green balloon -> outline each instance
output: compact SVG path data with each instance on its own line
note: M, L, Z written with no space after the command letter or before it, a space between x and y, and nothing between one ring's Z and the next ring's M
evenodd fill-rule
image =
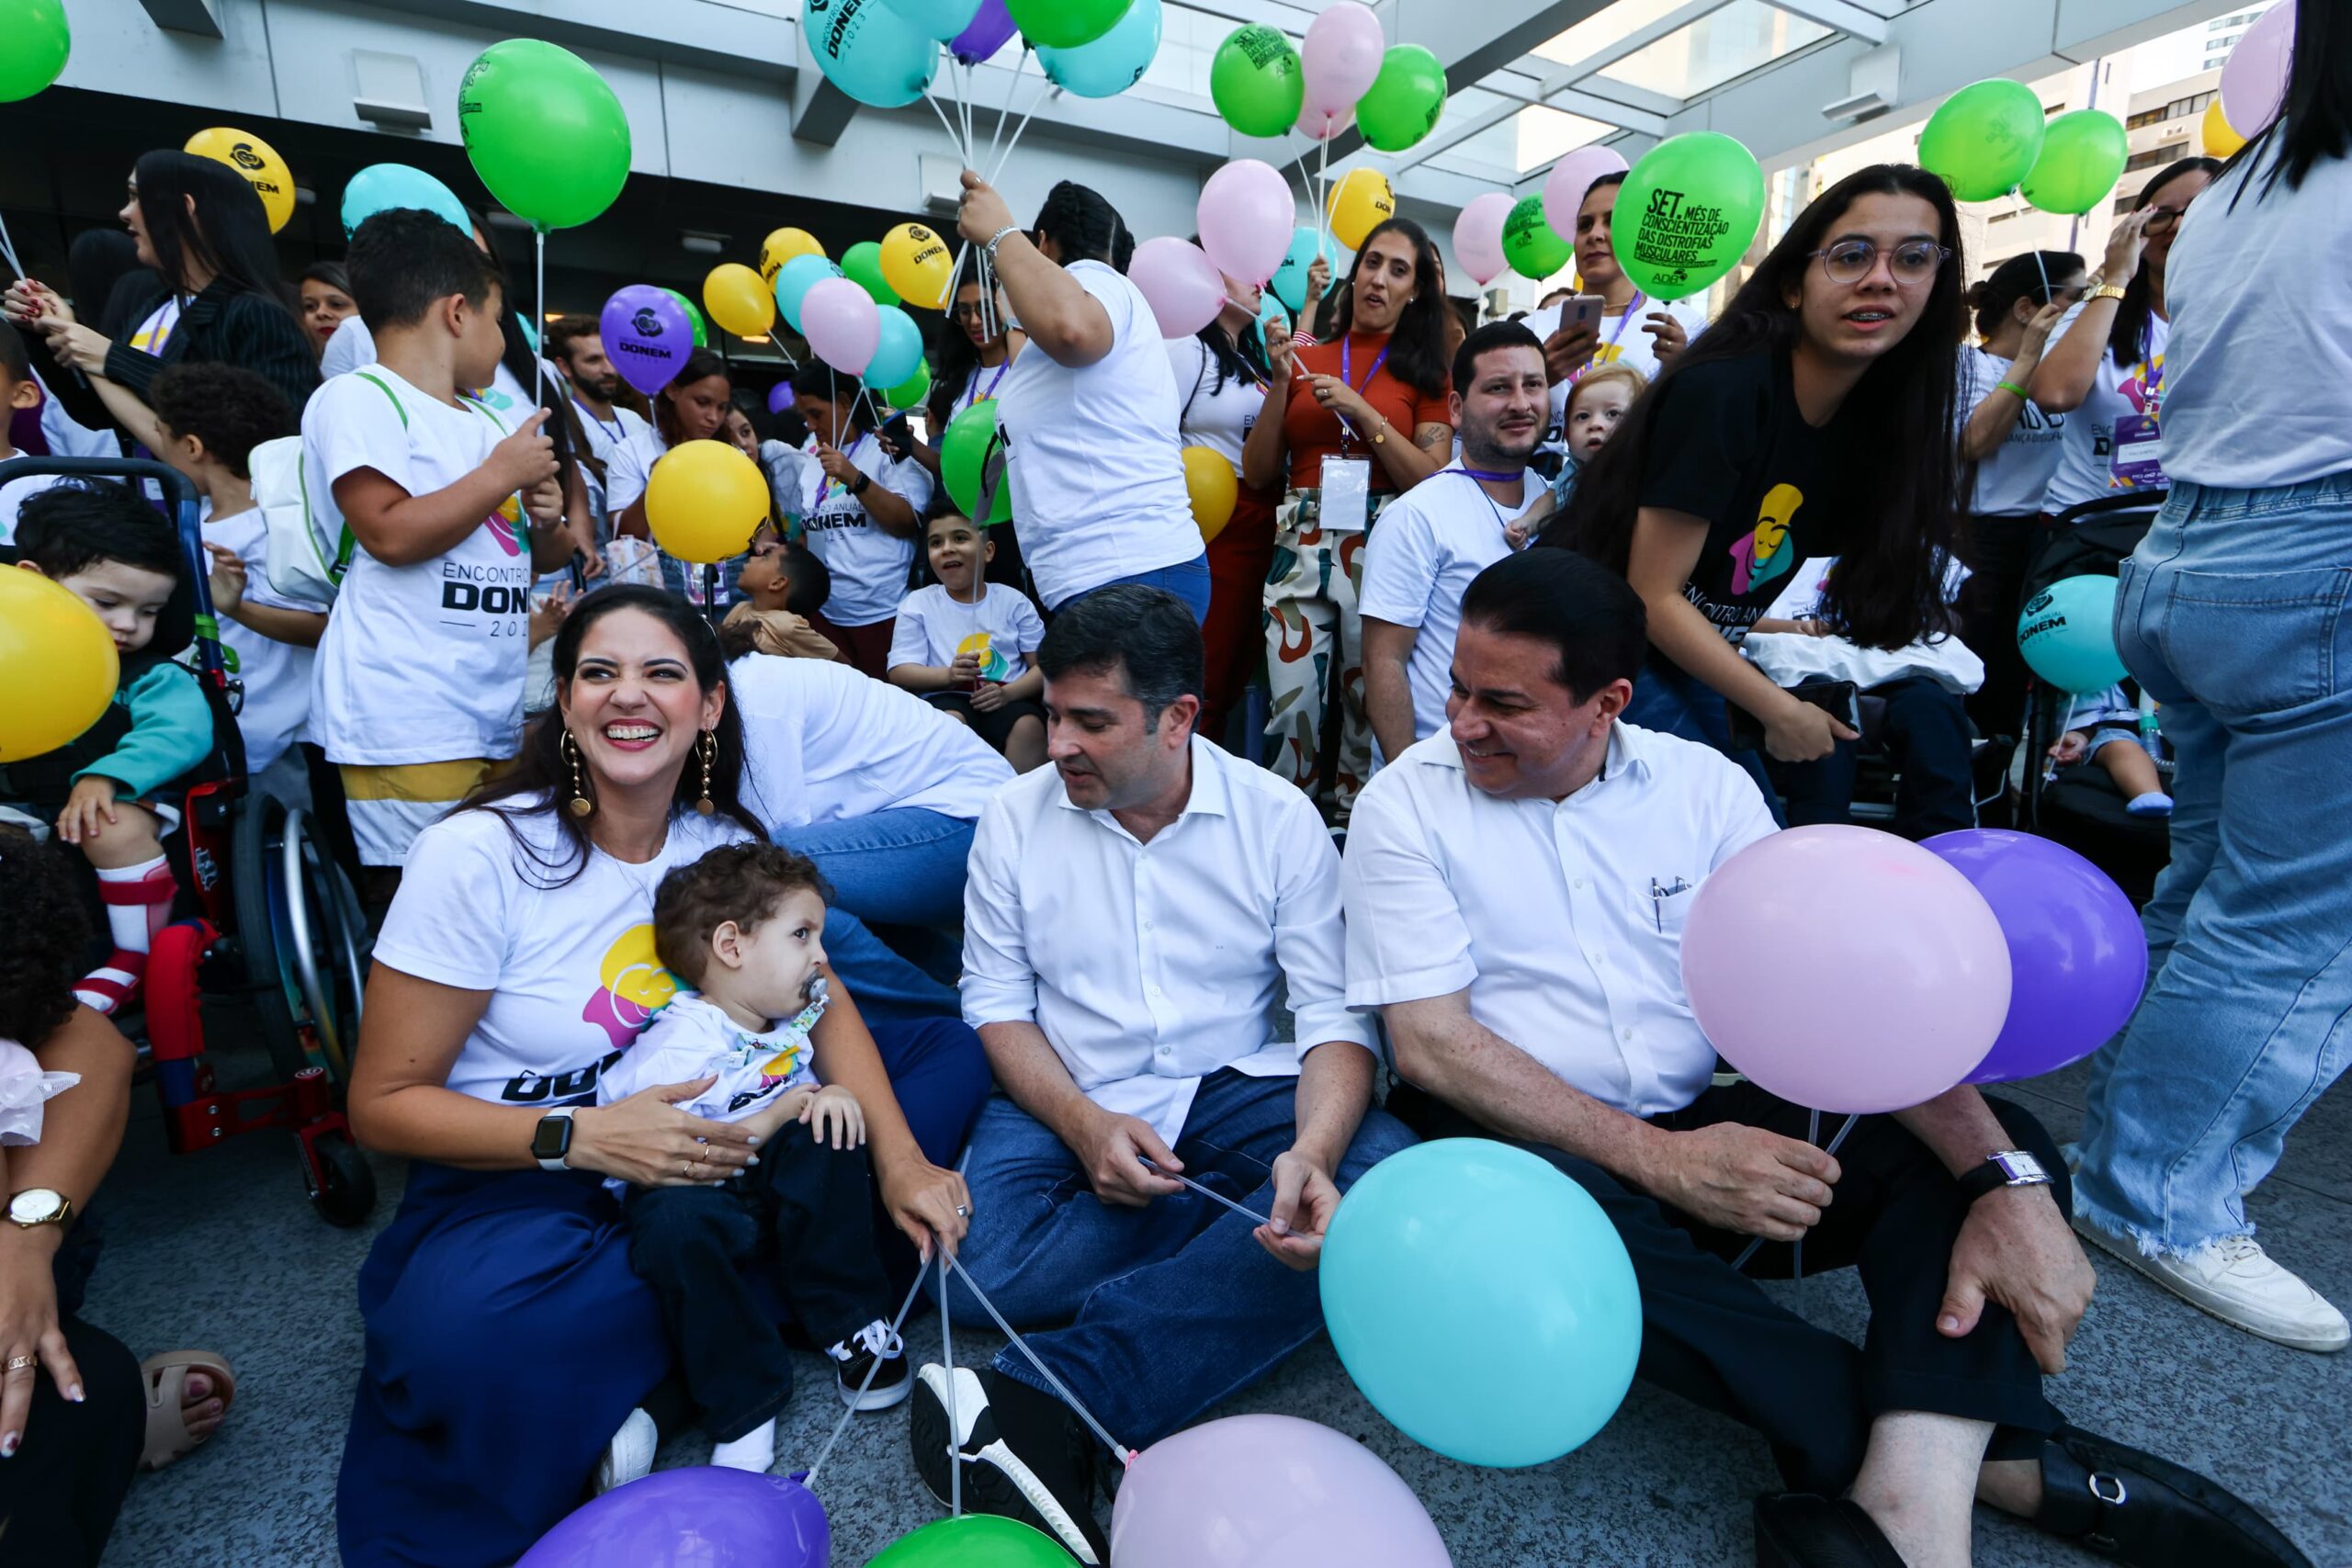
M1007 13L1031 46L1068 50L1104 37L1126 14L1133 0L1006 0Z
M1290 41L1279 29L1261 23L1237 28L1219 46L1211 63L1212 98L1221 117L1235 130L1246 135L1269 138L1286 135L1293 130L1303 107L1305 87L1302 61Z
M65 67L70 51L70 32L62 0L0 0L0 38L7 41L0 50L0 102L13 102L30 97L51 85Z
M503 207L542 230L573 227L591 221L612 206L629 173L632 142L627 116L609 85L585 62L561 47L533 39L512 39L491 46L469 67L460 84L458 109L460 130L473 167L492 194Z
M2039 95L2023 84L2005 79L1987 79L1962 88L1937 109L1923 130L1918 146L1918 164L1944 178L1958 200L1988 201L2009 192L2032 171L2043 145L2046 116Z
M885 280L881 267L879 243L868 241L851 246L843 253L839 264L843 274L860 285L879 306L895 306L901 303L900 296Z
M664 287L661 290L679 303L691 325L693 344L696 347L707 347L707 329L706 321L700 309L687 297L679 291Z
M985 398L955 415L940 437L941 479L962 514L972 518L978 503L987 461L998 440L996 400ZM1010 484L1000 484L988 525L1010 519L1012 513Z
M1062 1548L1041 1532L1018 1521L989 1515L968 1515L937 1521L912 1532L869 1561L866 1568L1069 1568L1071 1559Z
M1764 177L1754 155L1739 141L1720 133L1701 131L1674 136L1646 153L1627 175L1620 190L1611 228L1611 245L1623 271L1641 291L1659 300L1674 300L1701 292L1737 265L1759 229L1765 201Z
M1433 130L1443 110L1447 89L1444 66L1431 51L1417 44L1389 47L1374 82L1359 101L1356 109L1357 123L1367 144L1383 152L1397 152L1411 147Z
M2105 201L2124 169L2130 150L2123 123L2106 111L2086 108L2061 116L2049 122L2040 154L2020 185L2025 200L2037 209L2053 214L2083 215Z
M923 363L913 376L895 387L888 389L884 396L893 410L902 412L911 410L924 401L930 392L933 378L928 365Z
M1521 199L1508 215L1503 230L1503 250L1509 265L1518 275L1539 283L1566 266L1573 254L1573 244L1552 229L1544 212L1541 194Z

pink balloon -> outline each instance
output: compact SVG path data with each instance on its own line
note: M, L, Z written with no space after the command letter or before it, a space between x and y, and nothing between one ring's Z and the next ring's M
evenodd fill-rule
M1222 311L1227 299L1224 279L1200 247L1171 236L1144 241L1134 253L1127 275L1150 305L1164 339L1191 336L1210 323Z
M1627 161L1609 148L1591 146L1573 150L1557 161L1541 188L1544 217L1555 233L1573 242L1577 232L1578 210L1594 183L1608 175L1627 173Z
M1462 266L1482 288L1505 271L1508 265L1502 244L1503 227L1515 204L1510 195L1489 192L1475 197L1458 215L1453 230L1453 250Z
M1245 1415L1205 1423L1164 1438L1135 1457L1122 1479L1112 1524L1111 1556L1120 1568L1206 1568L1210 1565L1281 1564L1283 1568L1451 1568L1451 1556L1424 1508L1400 1477L1374 1453L1342 1434L1312 1422L1279 1415Z
M1344 118L1374 84L1383 62L1385 42L1379 18L1358 0L1334 0L1309 26L1303 39L1302 55L1306 111L1332 118Z
M2294 39L2294 4L2287 0L2264 14L2242 35L2222 68L2219 87L2224 118L2241 136L2250 139L2270 125L2280 112L2289 79Z
M1238 279L1263 285L1274 275L1288 251L1296 221L1295 201L1283 175L1261 160L1243 159L1227 162L1209 177L1199 199L1197 216L1202 249L1217 269Z
M1918 844L1871 829L1814 825L1776 833L1741 851L1703 880L1691 900L1679 948L1683 983L1694 1017L1711 1043L1734 1066L1768 1091L1792 1103L1835 1112L1878 1113L1915 1107L1963 1081L1990 1051L2006 1021L2013 984L2007 947L1997 917L1962 874Z
M1334 118L1312 104L1305 104L1295 127L1297 133L1316 141L1325 141L1347 129L1353 121L1352 107Z
M852 377L862 377L878 346L880 329L878 308L863 286L849 278L837 276L821 279L808 289L801 304L801 330L814 354L837 372Z

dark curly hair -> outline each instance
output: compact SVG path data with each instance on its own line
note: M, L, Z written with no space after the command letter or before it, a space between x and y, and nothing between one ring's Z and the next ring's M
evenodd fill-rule
M299 434L300 426L293 410L272 383L250 369L220 363L180 363L165 367L152 381L146 400L169 435L175 438L192 435L201 441L208 454L240 479L250 479L248 460L252 448L269 440Z
M692 863L673 868L663 876L655 895L653 916L656 953L666 969L691 987L699 989L711 960L710 939L718 927L730 920L747 934L775 917L784 900L794 892L808 891L830 906L834 892L812 861L785 847L764 841L746 841L714 848Z
M73 866L59 851L16 826L0 824L0 932L7 933L0 951L0 1037L35 1047L71 1017L76 1005L72 988L83 973L92 933Z

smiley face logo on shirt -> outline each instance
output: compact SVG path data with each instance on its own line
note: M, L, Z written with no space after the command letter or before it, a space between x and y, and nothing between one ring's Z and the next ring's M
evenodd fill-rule
M679 987L676 979L662 964L656 952L653 927L649 921L628 928L608 947L600 964L600 987L583 1008L582 1021L605 1030L616 1049L628 1047L650 1021L654 1012L670 1001Z
M1733 545L1729 550L1736 563L1730 590L1736 595L1742 595L1789 572L1795 554L1788 546L1788 537L1794 515L1804 503L1804 497L1799 488L1783 482L1769 489L1759 506L1757 523L1751 533Z

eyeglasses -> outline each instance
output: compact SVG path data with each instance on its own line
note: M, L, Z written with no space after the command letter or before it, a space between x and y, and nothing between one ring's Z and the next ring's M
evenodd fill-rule
M954 304L949 312L951 318L959 321L969 320L978 320L981 314L981 308L979 302L959 302Z
M2148 234L2161 234L2174 231L2186 210L2160 207L2154 209L2143 232Z
M1859 282L1870 274L1882 252L1874 243L1867 240L1848 240L1807 254L1820 259L1825 274L1834 284L1849 285ZM1930 242L1911 240L1897 246L1890 253L1892 276L1899 286L1916 286L1928 281L1952 254L1951 248Z

